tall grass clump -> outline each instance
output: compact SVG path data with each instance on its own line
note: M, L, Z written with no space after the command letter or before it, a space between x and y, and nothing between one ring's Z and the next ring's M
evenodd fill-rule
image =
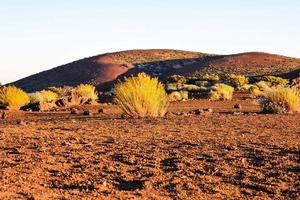
M28 96L30 96L30 102L33 103L52 103L56 101L58 97L57 93L54 92L49 90L42 90L42 91L34 93Z
M274 113L278 114L287 113L300 112L300 92L294 89L290 88L287 88L280 87L276 88L272 88L271 90L265 92L264 96L261 101L260 103L263 110L263 112L270 113Z
M135 117L157 117L164 116L167 110L169 103L168 96L164 89L164 86L159 82L157 78L152 78L145 73L141 73L134 77L126 78L125 82L116 84L114 91L115 93L115 101L124 112L130 116Z
M30 101L28 94L21 89L14 86L5 86L0 88L0 104L2 104L8 106L12 109L19 110L20 108L21 107L27 105Z
M97 101L98 99L98 94L96 90L95 86L94 86L90 84L81 84L79 85L75 88L75 90L77 95L81 98L82 98L83 102L93 101Z
M225 84L220 83L213 86L212 87L210 92L209 93L209 98L212 100L231 100L233 95L234 89L234 88L230 86Z

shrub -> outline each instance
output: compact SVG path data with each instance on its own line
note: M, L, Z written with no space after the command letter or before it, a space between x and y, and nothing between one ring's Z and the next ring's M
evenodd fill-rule
M172 83L185 84L187 81L185 77L183 76L177 75L173 75L169 77L167 81L168 83Z
M164 116L167 110L169 103L168 95L166 93L163 85L159 82L157 78L152 78L144 73L140 73L135 77L126 78L125 82L117 84L114 89L115 95L115 101L124 112L130 116L135 117L148 117L146 116L153 117Z
M270 87L275 86L286 86L289 82L289 80L279 77L271 76L264 76L260 79L263 81L267 82Z
M218 84L217 84L212 87L210 93L209 91L209 96L211 100L231 100L233 95L234 88L230 86L225 84L220 83Z
M202 88L196 85L190 84L184 84L182 87L183 90L185 90L193 92L200 91L201 89Z
M203 75L201 79L204 81L214 82L218 82L220 80L220 76L216 74L210 74L206 73L208 74Z
M173 91L177 91L179 86L177 85L179 84L173 83L168 83L168 85L167 83L165 87L166 91L170 92Z
M285 113L300 112L300 93L296 90L291 88L287 88L279 87L277 88L273 88L272 90L266 91L260 103L263 110L263 112L280 114L281 113Z
M97 94L95 86L88 84L81 84L79 85L75 88L76 95L77 94L83 101L83 103L90 101L97 101L98 99L98 94Z
M259 89L259 90L263 91L270 90L270 87L268 83L264 81L260 81L256 83L255 82L255 87L256 85Z
M207 81L196 81L195 84L200 87L208 87L212 86L211 82Z
M250 87L249 90L250 93L252 97L256 97L261 96L265 93L264 92L260 90L258 86L254 85Z
M51 103L57 100L58 96L57 93L53 92L49 90L42 90L42 91L34 93L28 96L30 96L30 102L33 103Z
M20 108L21 107L27 105L30 101L27 93L20 89L14 86L5 86L0 88L0 104L2 104L8 106L13 109L19 110Z
M169 100L172 101L176 101L187 100L188 98L188 91L175 91L169 94Z
M226 77L226 82L230 85L234 87L239 88L247 84L248 84L248 78L243 75L227 74Z

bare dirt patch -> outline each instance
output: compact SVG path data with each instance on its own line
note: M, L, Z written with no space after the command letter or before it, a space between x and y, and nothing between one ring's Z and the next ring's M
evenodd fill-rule
M174 114L164 118L150 119L130 119L122 118L117 108L113 106L105 106L105 113L96 114L92 116L72 115L67 112L45 113L28 113L15 119L0 120L0 199L110 199L114 198L123 199L232 199L251 199L255 197L262 199L299 199L300 118L300 114L286 115L265 115L256 113L259 109L256 103L252 101L209 102L205 100L174 103L169 110ZM209 107L215 112L209 114L197 115L191 114L181 115L177 113L187 113L193 109ZM237 103L241 103L242 109L237 112L233 107Z

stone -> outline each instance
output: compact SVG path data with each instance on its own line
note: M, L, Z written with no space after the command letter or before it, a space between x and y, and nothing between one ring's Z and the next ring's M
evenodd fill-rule
M236 109L241 109L242 107L242 105L240 104L235 104L234 107Z
M1 104L0 105L0 110L9 110L9 106Z
M84 116L93 116L93 113L91 111L87 110L86 109L83 113Z
M78 109L74 108L71 109L71 114L79 114L79 113Z
M7 115L5 111L0 111L0 118L2 119L6 119L7 117Z
M101 107L98 111L99 114L104 113L104 109L102 108Z
M212 113L213 111L213 109L209 108L204 108L203 111L208 113Z

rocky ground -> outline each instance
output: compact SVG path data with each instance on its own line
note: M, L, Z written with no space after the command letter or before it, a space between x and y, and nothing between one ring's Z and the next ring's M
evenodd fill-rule
M171 104L170 112L165 118L149 119L130 119L122 118L119 110L114 106L105 106L102 113L91 116L83 116L81 112L72 115L68 112L38 113L26 113L13 118L9 117L0 121L0 199L254 199L299 199L300 126L300 114L282 115L272 115L258 114L259 109L258 104L251 100L237 100L226 102L211 102L204 99ZM208 111L201 113L189 112L200 108L211 108L213 112ZM240 104L240 109L233 108L235 104ZM94 114L100 108L94 107Z

